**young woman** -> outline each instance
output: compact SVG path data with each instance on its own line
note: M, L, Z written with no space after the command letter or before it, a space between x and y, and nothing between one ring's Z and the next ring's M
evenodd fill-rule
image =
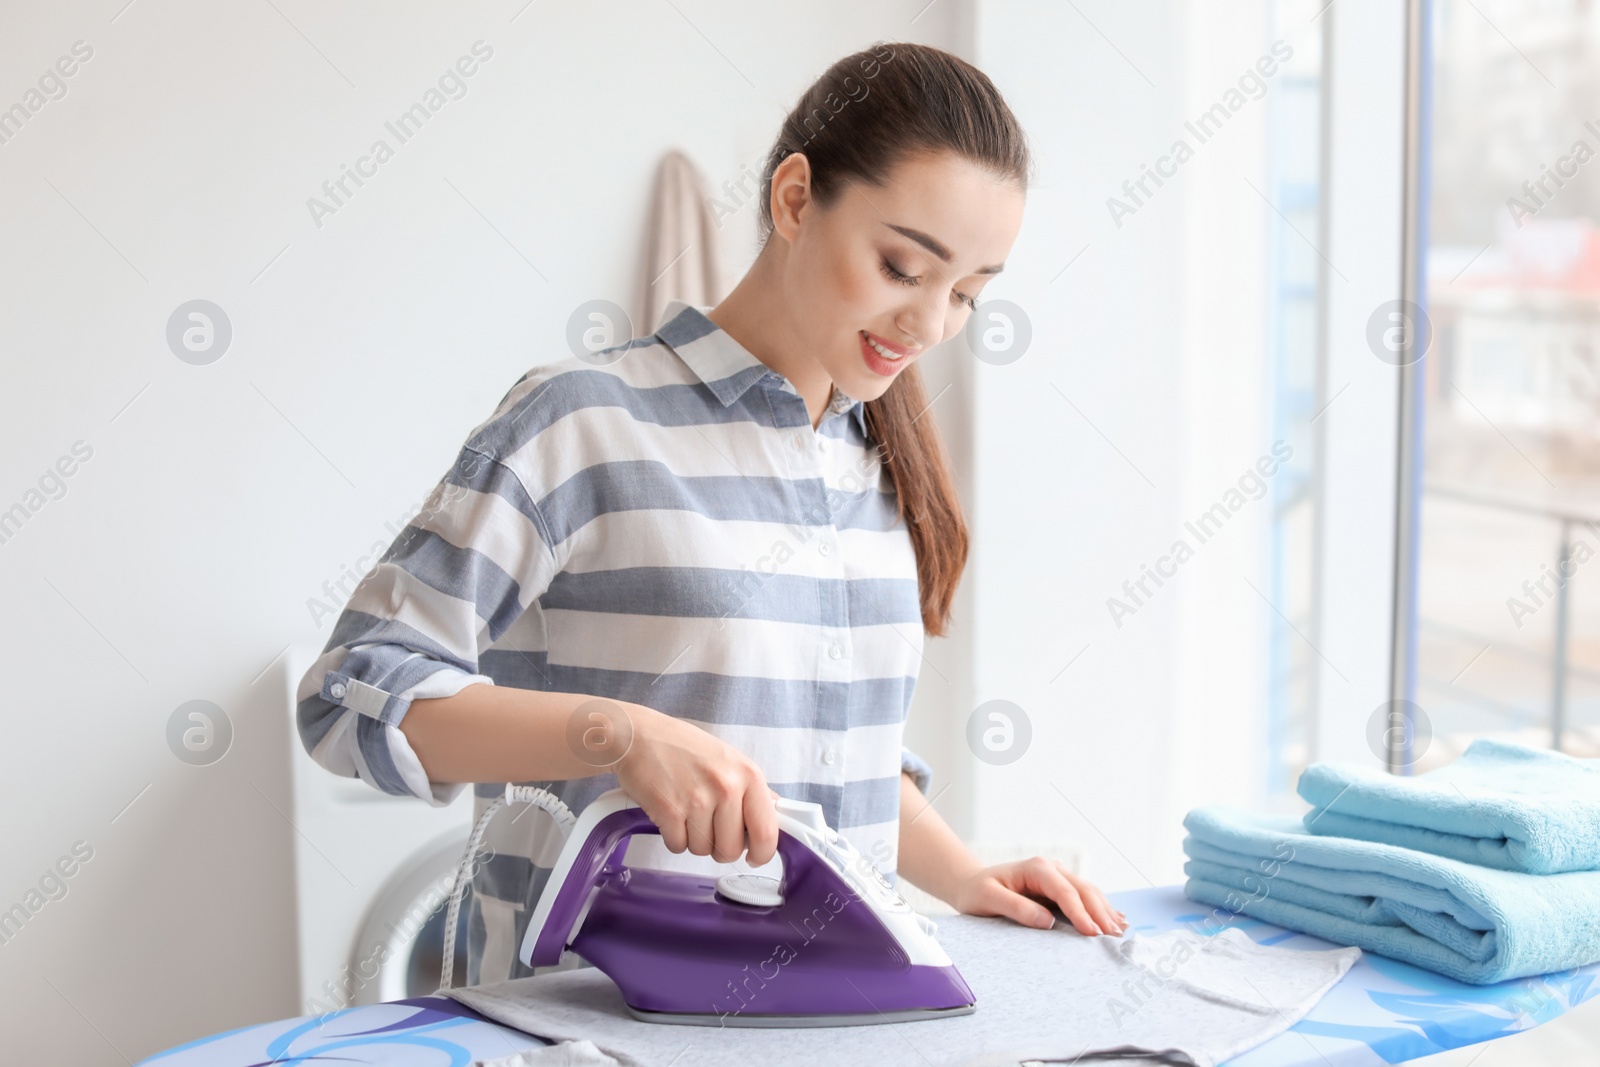
M473 781L479 812L512 781L542 785L575 811L620 783L661 831L632 839L628 861L663 867L740 861L756 871L775 863L775 795L820 802L827 819L893 882L898 874L959 910L1049 928L1052 901L1083 935L1122 934L1126 920L1095 887L1043 857L983 867L925 799L931 771L901 740L926 634L943 635L967 550L967 531L915 361L961 329L988 279L1000 272L1020 227L1030 164L1021 128L987 77L957 57L927 46L892 43L844 57L817 80L786 119L764 167L758 259L730 295L709 310L674 301L654 335L529 371L472 434L424 509L358 587L300 692L299 733L314 758L330 770L443 806ZM563 840L548 814L530 807L497 816L472 887L467 984L525 976L516 951Z

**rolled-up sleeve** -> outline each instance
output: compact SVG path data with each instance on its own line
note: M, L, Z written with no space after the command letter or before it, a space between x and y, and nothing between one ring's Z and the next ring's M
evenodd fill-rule
M360 778L386 794L419 797L434 806L446 806L466 788L466 783L432 783L399 726L414 700L452 696L470 684L495 684L479 667L479 654L498 639L548 587L560 564L536 499L517 472L468 442L419 514L408 523L350 597L323 653L301 680L297 693L297 726L303 746L317 763L338 775Z
M932 773L930 765L908 747L902 746L902 774L909 774L912 778L913 782L924 795L928 794Z

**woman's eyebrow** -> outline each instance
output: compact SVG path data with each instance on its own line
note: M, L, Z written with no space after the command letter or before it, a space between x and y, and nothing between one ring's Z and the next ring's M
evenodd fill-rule
M883 224L921 245L948 264L953 257L949 249L934 237L918 230L884 221ZM979 274L997 274L1003 271L1004 263L979 268L972 273Z

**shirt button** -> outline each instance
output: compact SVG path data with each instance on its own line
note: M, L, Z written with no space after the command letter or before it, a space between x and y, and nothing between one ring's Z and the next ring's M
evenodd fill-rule
M333 698L342 700L346 695L347 689L343 683L336 683L330 686L329 692Z
M831 765L836 762L836 752L831 746L824 749L822 760L825 764Z
M837 644L832 644L829 649L829 656L834 659L840 659L843 655L843 649Z
M824 556L828 556L831 552L831 545L825 541L819 544L819 552Z

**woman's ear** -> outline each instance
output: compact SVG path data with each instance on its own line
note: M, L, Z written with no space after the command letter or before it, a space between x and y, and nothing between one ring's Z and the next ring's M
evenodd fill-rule
M792 244L804 210L812 203L810 166L808 158L801 152L791 152L775 169L771 185L773 230Z

